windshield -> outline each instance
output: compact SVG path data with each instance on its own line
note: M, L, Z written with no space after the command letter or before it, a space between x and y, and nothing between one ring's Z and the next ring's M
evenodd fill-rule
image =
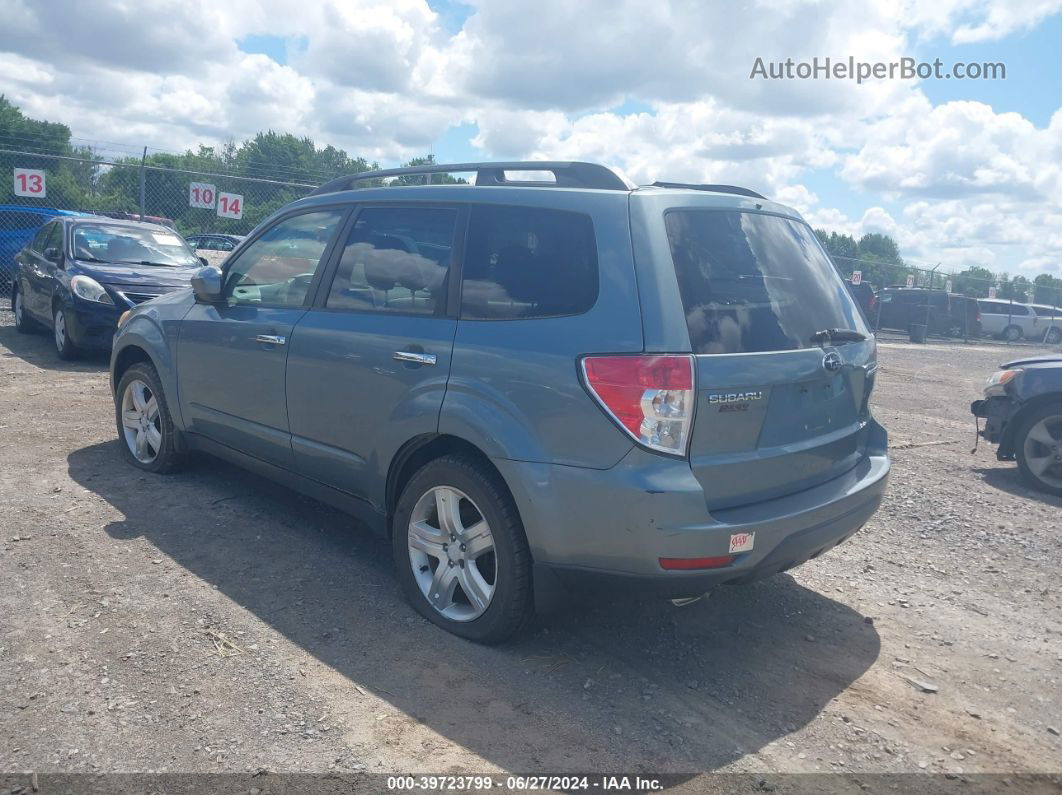
M180 236L168 229L104 224L83 224L75 227L73 235L73 256L77 259L129 264L148 264L168 266L191 266L200 264L198 259Z
M846 286L806 225L790 219L762 213L700 209L667 210L665 222L693 351L702 354L744 353L791 350L814 347L813 334L824 329L849 329L866 334L870 333Z

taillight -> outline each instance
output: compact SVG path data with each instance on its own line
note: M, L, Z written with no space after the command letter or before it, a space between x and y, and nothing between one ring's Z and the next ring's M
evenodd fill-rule
M651 449L685 456L694 407L694 358L689 355L649 355L588 356L581 360L588 390L618 423L639 443Z

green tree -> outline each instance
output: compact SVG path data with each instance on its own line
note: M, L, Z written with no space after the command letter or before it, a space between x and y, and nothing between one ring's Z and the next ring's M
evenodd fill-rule
M1033 281L1033 302L1055 306L1062 306L1062 280L1049 274L1044 273L1035 277Z
M995 284L996 280L995 274L986 268L979 266L970 266L959 273L952 276L953 290L968 296L984 298L988 296L989 288Z
M391 182L389 186L403 186L433 184L468 184L464 178L456 178L446 173L438 173L436 174L398 177ZM429 154L423 157L415 157L403 164L403 167L411 167L435 164L434 155Z
M0 149L25 154L12 154L0 153L0 166L8 175L3 181L4 186L0 191L0 201L68 209L79 209L85 205L92 190L96 167L91 163L80 163L69 158L94 159L89 150L71 147L71 130L64 124L33 119L24 115L20 109L0 93ZM16 197L10 174L15 167L45 170L46 194L42 198Z

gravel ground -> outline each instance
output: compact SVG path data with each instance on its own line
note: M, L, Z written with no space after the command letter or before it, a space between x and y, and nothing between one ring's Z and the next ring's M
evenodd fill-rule
M179 476L145 476L120 461L104 360L65 364L56 359L47 336L16 335L9 311L0 311L0 489L5 501L0 557L0 772L229 771L499 772L503 771L788 772L1062 772L1062 630L1060 501L1025 489L1013 464L998 463L987 444L971 456L974 425L967 407L986 375L1011 352L994 345L881 344L876 413L891 433L895 473L882 511L853 540L793 572L679 609L659 601L579 603L511 645L485 649L449 636L415 615L399 596L385 542L358 530L346 516L209 458Z

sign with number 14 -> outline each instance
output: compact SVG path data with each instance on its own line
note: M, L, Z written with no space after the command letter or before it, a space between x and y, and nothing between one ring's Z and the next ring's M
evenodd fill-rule
M217 216L222 217L236 219L242 218L243 204L243 195L224 193L219 193L217 203Z

